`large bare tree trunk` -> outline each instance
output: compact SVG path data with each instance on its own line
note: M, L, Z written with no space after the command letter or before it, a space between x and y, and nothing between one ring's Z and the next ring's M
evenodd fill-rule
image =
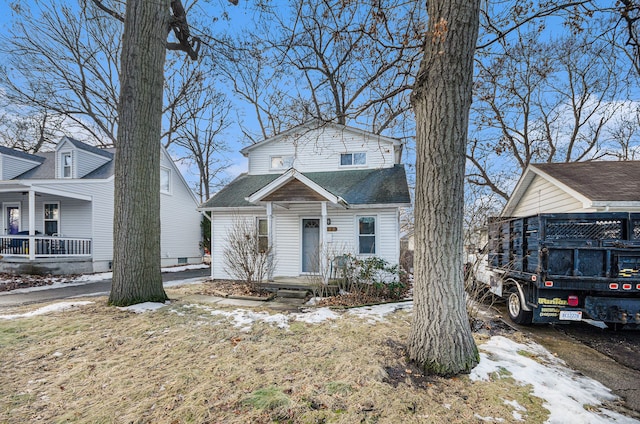
M472 99L473 53L478 33L479 15L479 0L429 0L427 4L429 20L423 59L412 97L412 101L416 118L416 159L415 226L416 243L415 258L414 314L409 343L409 357L428 373L446 376L469 372L479 361L478 352L472 337L465 306L463 282L463 190L465 167L465 153L469 111Z
M113 280L109 303L122 306L147 301L165 301L167 297L162 286L160 263L160 187L159 176L160 144L166 40L169 27L170 0L127 0L126 6L125 26L123 40L118 134L116 147L115 168L114 252L113 271Z

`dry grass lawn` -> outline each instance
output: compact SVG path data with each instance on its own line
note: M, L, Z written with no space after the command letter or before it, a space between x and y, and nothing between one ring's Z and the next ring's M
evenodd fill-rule
M0 422L13 423L39 422L48 423L76 422L87 423L264 423L268 422L323 423L459 423L481 422L478 417L496 417L514 423L514 407L504 402L514 400L526 409L522 414L526 423L542 423L549 416L541 401L530 394L530 388L518 385L507 375L496 375L491 382L472 382L466 377L444 379L422 376L405 361L404 353L410 322L409 313L397 312L382 323L373 324L352 316L316 324L293 322L287 330L265 323L254 324L249 331L242 331L223 316L211 314L212 306L190 304L179 300L158 311L138 314L107 307L105 298L96 298L96 303L71 310L42 316L0 321ZM181 292L168 292L172 298Z

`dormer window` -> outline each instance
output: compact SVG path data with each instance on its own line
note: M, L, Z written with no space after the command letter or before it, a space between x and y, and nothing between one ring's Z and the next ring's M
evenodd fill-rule
M70 152L66 153L62 153L61 158L62 169L62 173L61 173L63 178L71 178L72 176L72 154L73 153Z
M288 169L293 166L293 160L294 160L293 156L271 156L271 170L279 170Z
M340 161L340 166L351 166L366 165L366 152L355 152L353 153L345 153L341 154Z

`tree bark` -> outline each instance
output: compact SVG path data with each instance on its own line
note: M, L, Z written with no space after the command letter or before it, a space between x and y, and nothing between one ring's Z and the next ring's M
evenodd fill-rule
M414 313L409 342L409 356L427 373L448 376L469 372L479 361L477 348L472 337L465 304L463 281L463 219L465 156L469 112L472 96L473 58L479 23L479 0L428 0L427 5L429 19L423 58L412 96L412 103L416 118L416 159L415 226L416 243L415 258Z
M127 0L120 77L121 87L118 111L119 123L115 159L115 192L113 280L109 303L113 305L124 306L146 301L165 301L167 297L162 285L160 262L160 179L159 172L161 127L166 39L169 27L170 0L147 1L143 0Z

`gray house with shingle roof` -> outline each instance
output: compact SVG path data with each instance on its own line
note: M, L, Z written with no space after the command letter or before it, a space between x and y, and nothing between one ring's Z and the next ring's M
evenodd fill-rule
M503 216L529 216L541 213L587 212L640 212L640 161L591 161L590 162L533 164L528 167L516 186L502 213Z
M68 274L72 273L109 271L113 255L113 228L114 208L114 148L98 148L64 136L53 151L30 154L0 146L0 198L3 221L0 234L0 272ZM200 263L202 259L199 245L201 240L200 213L196 211L198 202L164 148L161 157L161 243L162 265L167 266L183 263Z
M255 222L258 233L273 250L276 264L272 277L295 277L322 272L333 257L348 253L361 257L374 256L381 257L391 263L398 263L400 248L400 208L410 206L411 202L404 167L400 163L402 144L397 140L342 125L314 121L294 128L274 137L247 147L241 151L248 159L248 172L241 175L201 205L199 210L212 212L212 277L219 279L232 278L225 266L223 253L227 248L227 235L239 218Z

